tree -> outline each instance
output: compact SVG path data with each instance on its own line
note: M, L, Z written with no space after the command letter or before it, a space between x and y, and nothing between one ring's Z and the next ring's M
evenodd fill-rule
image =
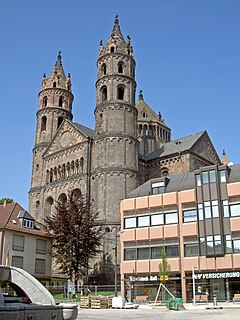
M171 268L167 260L167 257L165 249L162 249L161 254L161 260L162 260L160 264L159 265L159 269L160 283L161 281L164 285L168 279L168 278L170 274Z
M52 238L52 255L60 271L66 274L77 283L79 279L84 278L88 272L90 260L95 257L99 251L99 247L101 243L101 228L95 225L98 217L98 214L91 211L90 203L86 201L82 195L77 195L71 190L66 200L57 202L56 207L56 212L52 216L45 219L45 229Z
M4 204L4 202L5 200L7 204L10 203L14 202L13 201L13 199L9 198L4 198L0 199L0 205Z

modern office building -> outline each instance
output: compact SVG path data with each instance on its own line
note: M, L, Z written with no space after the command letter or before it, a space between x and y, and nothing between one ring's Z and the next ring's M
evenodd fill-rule
M138 295L148 295L151 300L155 299L159 283L159 265L161 261L161 252L164 247L167 256L167 260L171 267L171 270L167 284L172 293L184 299L184 301L192 301L193 295L193 285L192 276L194 271L196 287L209 294L209 301L216 295L219 300L231 300L235 292L240 292L240 165L227 165L222 164L203 167L193 172L183 173L151 179L128 194L127 198L121 201L121 276L122 294L126 295L126 289L132 298ZM224 154L223 163L227 162Z

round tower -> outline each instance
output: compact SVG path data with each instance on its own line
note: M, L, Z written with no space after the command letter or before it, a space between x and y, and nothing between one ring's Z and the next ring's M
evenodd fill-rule
M36 218L38 211L42 208L41 199L41 188L44 182L44 175L45 171L43 167L43 155L49 143L52 139L65 118L72 120L72 103L74 98L71 89L71 85L70 74L66 77L62 64L61 51L59 51L56 63L49 77L47 79L45 72L43 76L41 90L38 96L38 104L37 119L36 132L35 145L33 149L33 156L32 173L31 188L29 192L29 210Z
M120 222L120 211L119 204L121 199L125 197L127 193L137 187L138 179L138 151L137 128L137 110L135 107L135 92L136 88L135 75L135 62L129 35L126 42L121 32L118 19L116 15L113 30L105 46L100 42L99 56L97 62L98 77L96 83L95 131L96 135L94 139L92 175L92 198L100 216L98 217L107 225L118 225Z

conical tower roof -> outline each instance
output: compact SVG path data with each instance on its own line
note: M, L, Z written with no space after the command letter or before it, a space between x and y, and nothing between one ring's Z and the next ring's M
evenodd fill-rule
M153 109L144 101L143 92L141 89L139 93L139 98L136 104L136 107L138 111L138 121L151 122L155 122L159 123L164 126L164 127L169 128L164 121L160 113L159 114L155 113Z
M63 68L62 61L61 51L59 51L55 65L51 73L48 78L46 78L46 74L44 72L42 84L42 89L51 88L55 87L58 88L67 90L71 92L71 86L70 75L69 73L67 78L66 76Z
M99 57L100 56L112 52L128 54L133 54L133 52L130 41L130 37L128 35L128 41L126 42L122 34L119 23L118 15L116 15L112 32L105 46L104 47L101 40L100 45Z

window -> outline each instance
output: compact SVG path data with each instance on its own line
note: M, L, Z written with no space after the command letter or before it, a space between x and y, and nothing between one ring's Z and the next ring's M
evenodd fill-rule
M23 219L23 227L30 228L32 228L33 230L34 226L34 221L26 219Z
M185 211L184 209L183 214L183 221L184 223L189 222L193 222L197 221L197 210L195 209L191 210L187 210Z
M178 213L176 212L172 213L169 213L165 214L165 224L171 224L178 223Z
M119 62L118 67L118 73L123 73L123 62Z
M198 217L200 221L203 220L203 205L202 204L198 204Z
M148 247L144 248L137 248L137 259L139 260L143 260L150 259L150 248Z
M151 250L151 259L161 259L161 253L163 249L163 246L160 246L156 247L152 247Z
M219 217L219 211L218 202L219 201L216 200L212 201L212 214L213 218Z
M53 86L55 89L56 85L56 82L53 82Z
M225 253L232 253L232 239L231 235L225 235Z
M222 252L222 245L221 236L219 235L214 235L214 244L215 254L221 254Z
M105 76L107 69L105 62L102 66L102 72Z
M23 269L23 257L19 256L12 256L12 266L15 267Z
M59 107L62 107L63 105L63 96L60 96L59 99Z
M204 209L205 215L205 219L207 219L211 218L211 210L210 201L206 201L205 203L204 201Z
M37 238L36 245L36 253L41 254L46 254L47 250L47 242L46 240L38 239Z
M214 253L214 249L213 236L208 236L206 237L207 249L207 255L213 255Z
M117 99L122 100L124 100L124 88L122 87L118 87L117 92Z
M105 86L103 86L101 90L102 96L102 102L107 100L107 87Z
M228 200L224 200L222 201L223 209L223 213L224 217L229 217L229 205Z
M154 214L156 215L151 215L151 226L161 225L164 224L164 215L162 214Z
M153 183L152 186L152 192L153 196L155 194L160 194L164 193L165 189L165 187L164 182L159 182L157 183Z
M196 177L196 184L198 187L201 186L201 178L200 174L197 174Z
M47 107L47 96L44 96L43 101L42 103L43 107Z
M136 249L124 249L124 260L136 260L137 256L136 253Z
M125 229L132 228L136 228L136 217L131 217L133 218L125 218L124 221L124 227Z
M113 45L110 49L110 52L113 53L114 52L114 48Z
M235 205L230 205L230 213L231 217L240 216L240 204L233 204Z
M205 184L209 183L208 174L208 172L203 172L202 175L203 180L203 184Z
M45 131L46 129L47 120L46 116L43 116L41 120L41 132Z
M46 272L46 260L44 259L36 259L35 262L35 273L38 274L45 274Z
M216 175L215 170L211 170L210 172L209 170L210 179L210 183L215 183L216 181Z
M142 216L138 217L138 227L145 227L150 225L150 216Z
M178 257L179 255L179 249L178 245L169 245L165 246L165 249L167 257Z
M227 171L223 170L221 171L220 172L220 182L222 183L226 182L226 172Z
M198 240L196 239L190 239L192 240L188 240L184 241L184 256L186 257L195 256L199 256L199 247Z
M63 117L59 116L61 117L58 117L58 120L57 127L58 129L63 121Z
M233 249L234 253L240 253L240 238L238 239L234 239L233 242Z
M15 234L13 235L12 250L19 251L24 251L24 236L16 235Z
M205 238L200 238L200 254L203 256L207 255L206 254L206 242Z

